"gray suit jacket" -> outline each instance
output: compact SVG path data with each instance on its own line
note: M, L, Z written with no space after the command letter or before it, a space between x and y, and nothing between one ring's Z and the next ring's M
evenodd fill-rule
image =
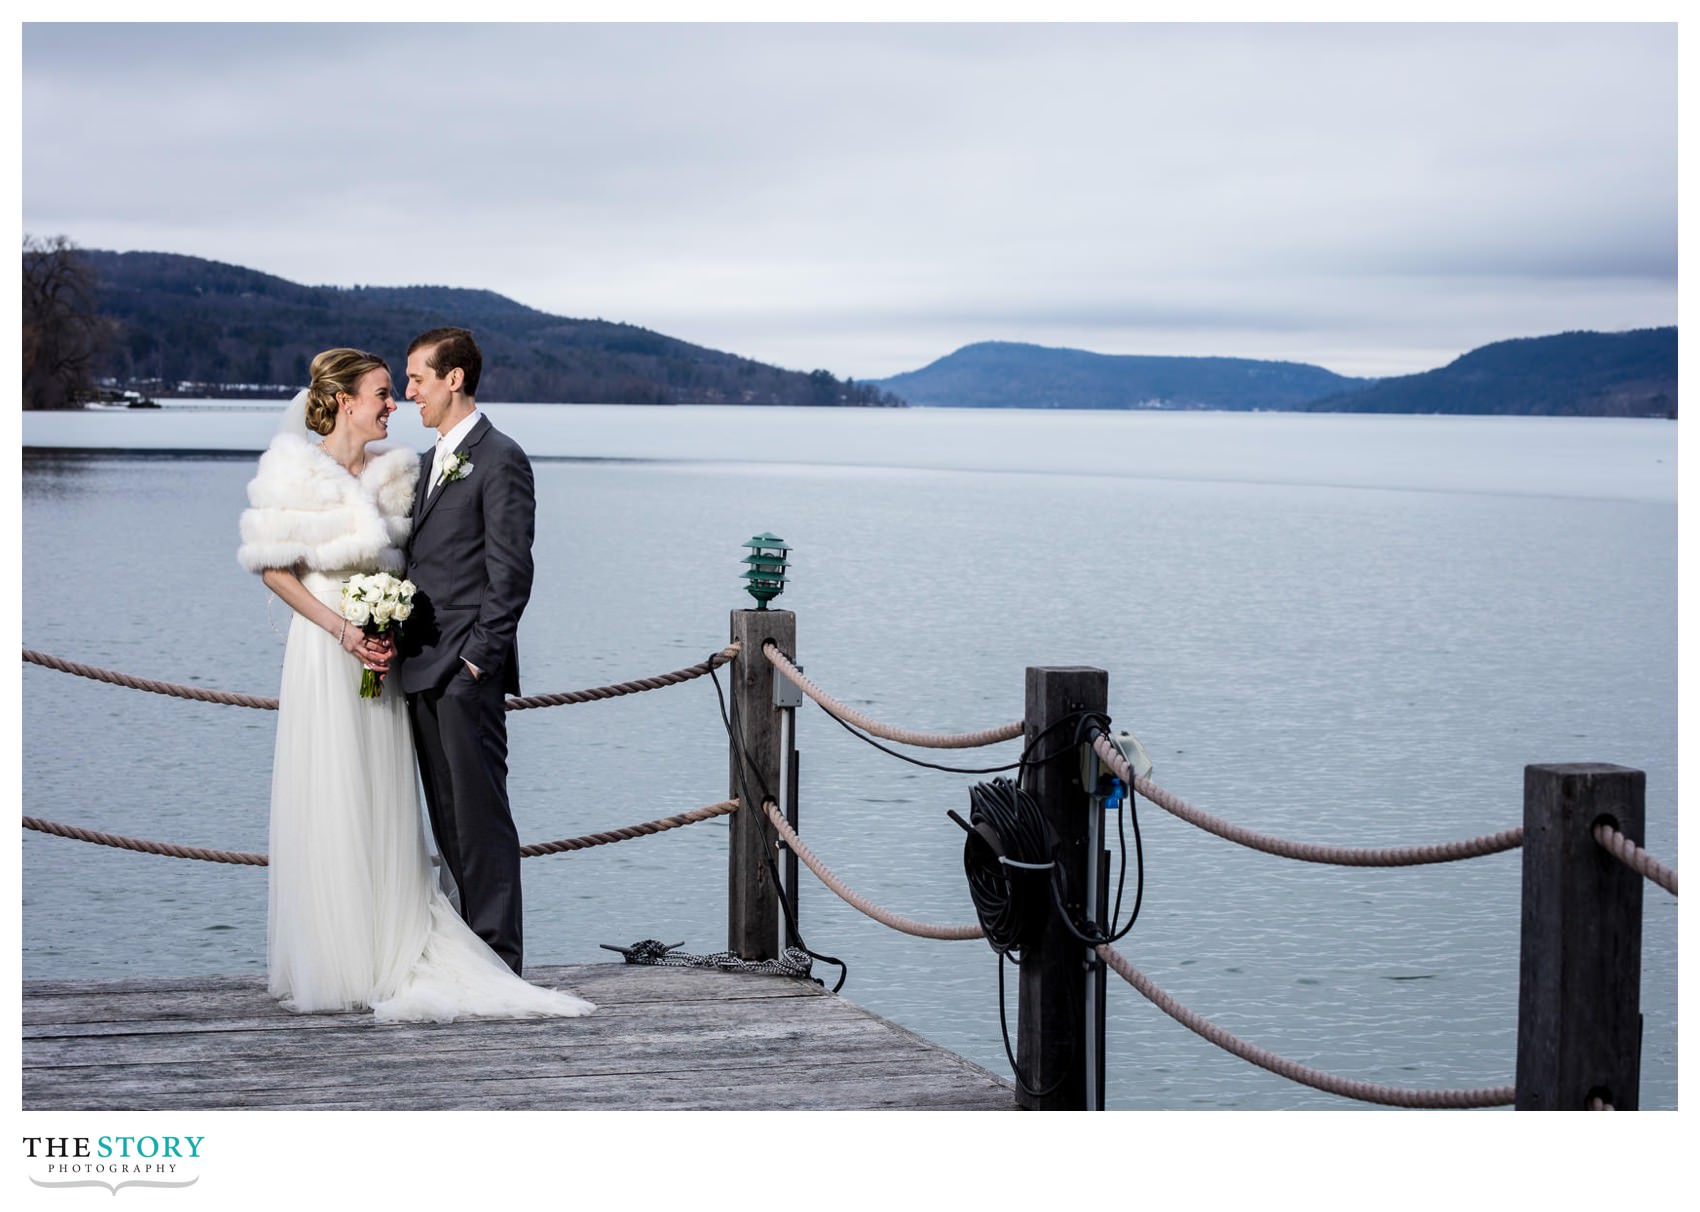
M471 464L464 478L445 483L428 494L434 449L422 453L408 550L407 577L416 584L415 609L401 633L401 685L407 694L440 687L463 668L462 658L477 666L482 676L499 678L506 694L519 694L516 631L533 583L532 547L535 528L535 494L532 468L523 450L482 415L456 452L466 454Z

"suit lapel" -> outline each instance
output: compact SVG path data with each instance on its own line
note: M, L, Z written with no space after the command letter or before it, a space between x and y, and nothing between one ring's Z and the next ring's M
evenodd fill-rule
M416 493L414 529L416 533L437 500L452 487L452 483L440 485L435 491L430 491L430 474L435 455L435 448L421 454L421 489ZM457 453L464 453L470 456L472 450L491 428L491 424L487 416L480 414L479 419L457 448Z
M429 478L434 455L434 447L421 453L412 514L415 533L423 516L429 484Z

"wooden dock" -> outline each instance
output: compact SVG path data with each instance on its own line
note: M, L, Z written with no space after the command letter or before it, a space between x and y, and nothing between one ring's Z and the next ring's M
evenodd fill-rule
M491 1109L562 1110L1015 1109L1010 1082L804 980L686 968L592 964L527 969L528 980L570 990L598 1005L594 1016L565 1020L475 1020L446 1024L375 1025L369 1014L292 1015L269 998L261 976L93 981L26 981L23 986L22 1101L23 1110L306 1109L376 1110Z

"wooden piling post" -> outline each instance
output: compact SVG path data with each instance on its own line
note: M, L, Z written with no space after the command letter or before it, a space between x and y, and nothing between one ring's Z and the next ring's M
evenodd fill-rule
M1085 946L1065 929L1052 911L1038 943L1025 949L1020 970L1017 1061L1019 1072L1018 1105L1029 1110L1086 1110L1086 985ZM1035 758L1053 755L1031 770L1028 787L1058 841L1057 858L1066 881L1068 912L1078 921L1091 920L1086 903L1087 863L1098 861L1088 853L1089 788L1082 784L1081 749L1072 745L1076 725L1068 718L1083 711L1106 712L1108 674L1091 667L1029 667L1026 671L1025 743Z
M1638 1110L1643 878L1601 847L1592 832L1602 818L1639 845L1644 840L1644 772L1608 764L1552 764L1525 767L1521 959L1516 1091L1517 1110L1584 1110L1595 1096L1619 1110Z
M742 802L738 812L731 814L728 869L728 950L747 960L778 959L783 947L779 894L769 865L771 829L760 804L764 791L777 801L780 789L780 714L773 704L773 667L763 651L763 644L770 639L795 660L795 614L784 610L740 610L731 613L731 639L743 645L739 655L731 664L731 709L747 764L741 770L738 744L729 746L729 791Z

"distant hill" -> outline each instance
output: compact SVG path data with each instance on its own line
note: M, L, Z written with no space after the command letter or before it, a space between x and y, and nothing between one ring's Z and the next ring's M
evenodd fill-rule
M479 398L489 401L672 404L901 405L903 401L873 386L840 380L826 371L790 371L691 344L628 324L561 317L538 311L489 291L426 286L344 288L307 286L234 265L174 254L83 250L99 280L101 311L116 323L116 338L97 374L162 395L174 394L180 382L201 395L205 385L274 384L266 394L287 395L304 384L312 355L335 345L356 345L381 355L399 372L410 339L431 327L448 324L472 328L486 357Z
M1675 326L1614 333L1568 332L1550 336L1501 341L1472 350L1444 367L1418 374L1386 379L1367 387L1313 401L1306 407L1314 411L1352 412L1673 417L1677 415L1678 344Z
M1296 409L1314 400L1373 382L1341 376L1320 367L1299 363L1232 358L1112 355L1018 343L986 342L966 346L924 368L873 381L874 385L896 393L916 405L944 407L1000 407L1114 409L1146 408L1268 410Z

